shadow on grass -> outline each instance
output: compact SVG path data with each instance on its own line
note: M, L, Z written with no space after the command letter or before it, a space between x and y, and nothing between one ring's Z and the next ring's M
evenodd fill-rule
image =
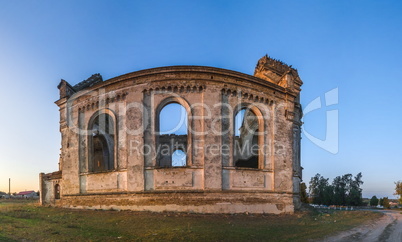
M13 239L2 235L1 233L0 236L0 241L5 241L10 242L17 241Z

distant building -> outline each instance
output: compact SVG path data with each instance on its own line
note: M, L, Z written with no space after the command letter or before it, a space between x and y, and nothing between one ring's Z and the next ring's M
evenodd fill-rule
M37 193L34 191L22 191L24 192L20 192L16 194L16 197L21 198L32 198L37 197Z

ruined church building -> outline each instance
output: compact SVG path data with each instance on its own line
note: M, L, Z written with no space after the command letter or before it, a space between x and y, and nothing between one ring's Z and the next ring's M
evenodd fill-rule
M98 209L127 209L139 211L165 211L207 213L293 213L300 205L299 189L302 171L300 161L301 109L300 102L301 80L296 69L265 55L258 62L253 76L219 68L199 66L170 66L137 71L104 81L101 75L96 74L74 86L63 80L59 83L60 99L56 102L60 111L61 150L58 171L40 175L40 204L64 207ZM179 108L182 128L178 130L163 130L162 126L169 118L177 118L168 107L172 105Z

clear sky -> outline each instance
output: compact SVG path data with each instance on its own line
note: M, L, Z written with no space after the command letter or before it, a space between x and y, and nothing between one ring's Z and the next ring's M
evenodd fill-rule
M183 135L187 134L187 128L188 130L187 123L188 117L185 108L181 105L176 103L172 103L163 107L163 108L160 113L160 117L158 118L162 121L158 124L160 125L160 130L159 130L161 134L170 134Z
M402 116L400 91L402 87L402 2L398 0L371 1L365 0L248 1L223 0L143 1L88 1L62 0L56 1L0 0L0 106L1 110L0 127L0 190L8 191L8 178L12 178L12 191L38 189L38 172L52 172L57 170L60 145L58 109L54 103L58 98L57 85L62 77L73 85L98 72L106 79L130 72L153 67L175 65L207 65L239 71L251 75L259 58L266 54L292 65L297 68L304 83L301 101L304 107L320 96L324 107L306 114L304 130L313 136L324 140L326 135L327 111L338 110L339 118L338 146L337 152L329 152L319 147L303 134L302 149L302 161L304 181L308 182L316 172L331 179L338 175L363 173L363 196L392 196L395 181L402 180ZM338 87L338 103L325 107L325 93Z

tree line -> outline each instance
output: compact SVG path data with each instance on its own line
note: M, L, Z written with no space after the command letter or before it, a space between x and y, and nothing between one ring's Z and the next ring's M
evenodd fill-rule
M363 184L361 171L354 178L352 174L347 174L340 176L335 177L331 184L329 182L329 178L326 178L317 173L314 177L312 177L309 184L310 198L311 202L315 204L328 205L353 206L361 206L363 202L362 199L362 188L359 187ZM301 193L302 201L307 199L303 197L303 186L302 188L302 195Z
M383 207L388 209L391 208L390 201L388 197L384 197L379 199L375 196L374 196L370 199L369 204L371 206L376 206L378 205L383 206Z
M402 204L402 181L398 181L396 182L395 183L396 187L395 188L395 194L393 195L398 195L399 197L399 204Z
M373 196L370 200L370 206L375 206L379 205L384 207L385 208L391 208L390 201L388 197L378 198L375 196ZM396 182L395 183L395 191L394 195L400 196L399 197L398 201L400 205L401 203L402 205L402 181L398 181Z
M329 180L318 173L313 177L312 177L309 183L309 195L307 192L307 187L304 182L300 184L300 191L301 201L304 203L311 203L325 205L355 206L359 206L363 205L362 194L362 190L360 187L363 183L362 178L362 174L358 173L354 178L352 174L345 174L345 175L336 177L330 185ZM390 208L390 201L388 197L378 198L374 195L369 201L369 206L375 206L379 205L385 208ZM399 204L402 204L402 181L397 181L395 184L395 195L399 196Z

